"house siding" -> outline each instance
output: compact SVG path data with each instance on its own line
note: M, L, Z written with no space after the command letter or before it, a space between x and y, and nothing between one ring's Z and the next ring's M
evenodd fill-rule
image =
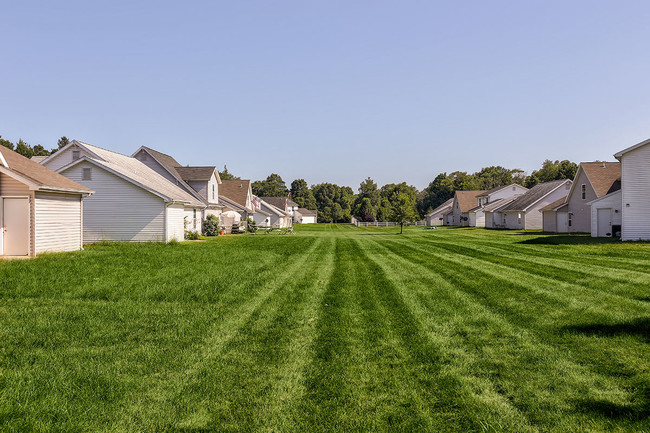
M28 253L32 257L35 251L34 242L34 200L34 195L32 191L30 191L28 186L0 172L0 198L9 196L26 197L28 198L29 216ZM3 215L3 203L0 199L0 227L5 223L2 221Z
M90 153L80 147L76 145L72 145L65 150L58 151L53 155L45 161L43 165L52 170L57 171L61 168L70 164L74 162L73 157L73 151L79 150L80 154L80 158L85 157L94 157Z
M598 209L611 209L611 225L622 225L623 216L622 207L622 195L621 190L617 192L603 197L591 205L591 237L599 237L598 228Z
M622 182L622 240L650 240L650 145L645 145L623 154L621 158Z
M543 211L543 231L548 232L557 232L557 212L553 211Z
M596 199L597 195L590 182L584 170L580 169L577 177L574 182L574 186L567 200L568 206L568 211L572 213L572 225L568 228L569 232L580 232L587 233L591 231L591 211L589 202ZM586 197L583 201L581 197L581 189L583 184L585 185Z
M427 217L427 225L430 226L439 226L444 224L444 218L443 214L449 211L450 208L445 208L443 210L431 215Z
M118 176L88 162L82 162L61 172L61 174L92 189L95 193L84 200L83 211L83 234L84 242L94 242L104 240L142 242L149 241L165 241L165 206L163 199L125 180ZM82 168L91 168L92 180L82 181Z
M184 205L180 204L175 205L170 205L166 207L166 241L176 240L180 241L184 240Z
M74 195L51 193L35 192L35 249L36 255L45 252L72 251L79 250L82 246L82 206L81 195Z
M140 149L133 157L139 160L145 165L153 170L171 182L176 185L180 184L174 176L163 166L154 159L154 157L147 153L144 149Z

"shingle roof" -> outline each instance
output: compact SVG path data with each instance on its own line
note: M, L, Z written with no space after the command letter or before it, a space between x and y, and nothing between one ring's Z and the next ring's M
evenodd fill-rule
M223 180L219 187L219 195L222 195L229 199L233 201L237 204L245 208L248 195L250 187L250 180Z
M620 162L582 162L580 165L586 174L596 193L597 197L605 196L616 181L621 179L621 169Z
M175 201L187 203L196 206L204 206L201 202L184 190L174 184L135 158L75 140L79 145L87 148L90 152L98 156L100 159L86 157L79 160L87 159L114 171L151 190L165 197L170 201Z
M287 197L261 197L259 198L274 206L279 208L280 209L284 209L285 207L285 200L287 200ZM288 207L298 207L299 205L293 201L289 199L287 203Z
M215 166L178 166L174 168L179 174L181 178L186 181L209 181L213 174L216 169Z
M443 211L447 208L448 208L452 207L454 198L451 198L440 205L427 214L427 216L429 216L439 212Z
M507 205L499 209L499 211L523 211L565 183L571 181L567 180L557 180L555 181L547 182L536 185L528 191L517 198Z
M455 196L459 203L461 212L464 213L475 207L477 203L477 197L485 191L481 190L475 191L456 191Z
M513 183L511 183L511 184L503 186L499 186L486 191L481 194L477 195L477 197L481 197L488 196L504 189L514 186L520 186L521 188L521 185Z
M317 216L318 211L316 210L311 210L304 208L298 208L298 212L304 216Z
M564 197L540 209L540 211L544 212L545 211L554 211L563 206L566 204L566 197Z
M145 149L170 171L171 173L179 179L182 179L182 177L176 168L182 165L171 156L155 150L150 148L146 146L141 147Z
M68 190L78 192L92 193L92 190L78 183L71 180L60 174L49 169L35 161L29 159L3 146L0 146L0 154L6 162L8 167L5 167L0 161L0 166L22 177L26 178L41 188L46 189Z

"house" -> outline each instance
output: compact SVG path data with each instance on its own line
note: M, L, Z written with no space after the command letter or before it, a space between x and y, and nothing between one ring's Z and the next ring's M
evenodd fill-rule
M452 210L453 203L454 199L451 198L440 205L427 214L425 218L427 226L438 226L445 225L445 214Z
M270 214L269 221L269 226L276 228L286 228L292 226L293 217L289 213L278 207L266 201L260 197L259 200L260 206L260 210Z
M299 208L294 211L294 221L298 223L305 224L310 224L317 223L317 218L318 210L311 210L303 208Z
M650 240L650 138L613 155L621 162L621 198L622 223L621 240Z
M72 251L81 249L83 245L83 233L82 226L83 200L94 192L91 189L67 178L7 148L0 146L0 256L34 256L46 252Z
M476 206L468 211L469 219L469 226L476 227L486 227L484 207L495 201L510 198L525 193L528 189L518 184L513 183L508 185L496 187L486 191L476 196L477 199Z
M500 212L500 210L520 196L520 194L504 199L498 199L491 202L484 206L483 208L485 227L488 228L505 228L505 215Z
M201 214L205 206L201 201L137 159L76 140L74 140L41 163L68 178L81 183L94 190L94 194L85 200L83 208L83 234L85 243L105 240L137 242L183 240L185 230L201 231Z
M591 237L621 237L622 227L622 218L623 214L622 210L622 190L619 189L589 202L591 213Z
M267 203L272 205L279 209L280 209L289 214L292 218L294 222L297 222L294 216L294 212L299 209L299 205L287 197L258 197Z
M469 226L469 211L476 207L477 200L477 196L485 192L484 190L476 191L456 191L453 199L452 210L452 220L450 225L459 226Z
M540 210L542 213L543 224L542 228L544 232L550 232L565 233L569 231L568 221L568 210L567 197L561 198L554 202L544 207Z
M131 156L144 164L200 201L205 205L201 217L201 222L209 215L219 216L225 207L219 203L219 185L222 183L216 166L183 166L171 156L142 145Z
M538 184L503 207L497 209L504 217L504 227L510 229L525 229L527 230L543 228L543 218L541 209L556 201L566 197L571 187L572 180L559 180Z

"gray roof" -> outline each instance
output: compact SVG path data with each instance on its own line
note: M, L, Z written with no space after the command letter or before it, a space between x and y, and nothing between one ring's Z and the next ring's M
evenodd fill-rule
M499 208L503 207L510 203L519 197L521 194L504 199L498 199L489 203L484 207L483 211L486 212L491 212L499 210Z
M85 148L98 158L88 157L81 158L80 161L85 159L96 164L104 167L128 179L142 187L156 194L161 196L167 201L183 202L190 205L204 207L203 203L150 168L137 159L82 142L73 140L77 145Z
M304 208L298 208L298 210L297 210L301 215L306 216L317 216L318 211L316 210L311 210Z
M542 199L556 189L567 182L572 182L569 180L557 180L555 181L547 182L536 185L525 193L521 195L507 205L498 210L502 212L509 211L524 211L532 205Z
M285 207L285 200L287 200L287 197L259 197L259 198L272 205L280 209L284 209ZM290 207L299 207L299 205L293 201L289 199L288 200L287 205Z
M175 169L184 181L209 181L217 168L214 166L176 166Z
M442 211L446 210L446 208L448 208L452 207L454 198L453 197L451 198L440 205L427 214L427 216L429 216Z

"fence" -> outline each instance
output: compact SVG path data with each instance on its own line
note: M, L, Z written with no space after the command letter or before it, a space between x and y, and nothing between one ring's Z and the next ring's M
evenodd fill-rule
M380 221L368 222L355 221L354 224L358 227L399 227L401 223L395 222L384 222ZM403 226L426 226L426 221L417 221L415 222L405 222Z

